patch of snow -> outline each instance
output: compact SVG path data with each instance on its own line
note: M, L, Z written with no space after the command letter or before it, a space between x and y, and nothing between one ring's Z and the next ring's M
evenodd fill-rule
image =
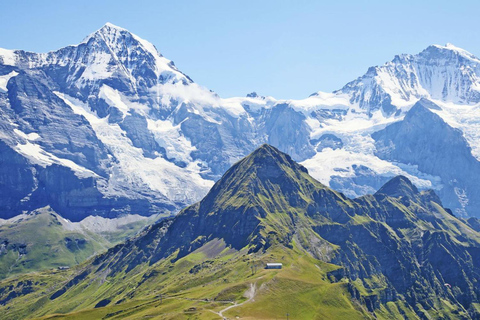
M123 119L125 116L130 114L130 110L133 110L138 113L144 115L148 114L149 109L148 106L133 102L129 101L122 93L115 89L107 85L102 85L99 92L99 97L103 99L107 104L120 110L123 114Z
M153 134L157 142L161 147L165 148L168 158L172 158L178 161L182 161L187 163L192 161L191 152L196 150L196 147L192 146L191 142L181 133L181 124L175 125L169 120L155 120L147 119L148 128Z
M449 125L462 131L465 138L471 147L473 156L480 160L480 103L472 105L461 105L450 102L446 102L439 100L433 100L433 102L440 106L442 110L436 110L432 109L430 110L438 115Z
M312 176L326 185L330 185L332 176L338 176L344 178L352 178L356 176L354 165L367 167L380 176L391 177L398 175L405 175L416 185L422 189L432 188L437 190L443 187L440 178L420 172L416 166L403 164L392 163L378 158L375 154L375 143L371 134L395 122L403 120L403 116L393 117L386 117L380 109L370 114L353 112L350 110L346 115L339 119L335 118L318 120L312 117L307 117L306 122L311 129L310 139L317 139L326 134L331 134L341 139L343 144L343 148L334 150L326 148L309 159L302 162Z
M34 132L27 134L17 129L14 129L14 133L23 138L30 141L34 141L39 139L40 137L41 136Z
M442 187L439 178L423 174L414 166L409 166L403 165L403 168L387 161L381 159L373 155L352 152L342 149L331 150L331 148L327 148L310 159L303 161L301 164L306 167L314 178L326 185L330 185L331 176L339 176L345 178L350 178L355 176L354 165L362 165L374 171L376 175L391 177L398 175L403 175L407 177L417 186L422 189L438 189Z
M348 112L342 119L327 119L321 122L311 117L307 118L307 123L312 129L310 137L312 139L317 139L326 134L333 134L342 140L345 150L358 153L360 152L373 155L375 146L371 134L376 131L380 130L392 123L403 119L400 117L385 117L381 110L377 110L369 116L364 113L358 113Z
M277 101L275 98L268 96L270 97L239 97L223 98L222 101L227 105L241 105L244 110L248 110L250 112L256 113L264 109L269 109L273 107Z
M88 63L85 67L80 79L82 79L85 81L95 81L101 79L106 79L110 78L113 74L109 63L112 58L111 54L103 52L98 52L93 56L93 60Z
M247 116L247 113L243 107L240 99L223 99L219 97L214 93L205 88L194 83L186 85L182 83L179 82L175 83L169 83L156 85L151 89L152 93L156 94L159 103L163 105L169 106L172 100L180 101L190 105L195 106L193 112L200 115L209 122L220 123L212 117L214 116L209 114L209 110L223 110L231 116L237 118L241 116Z
M316 110L346 110L351 108L350 97L349 95L340 93L333 93L317 92L317 93L305 99L297 100L287 100L286 102L296 110L302 112L309 113Z
M34 144L28 141L24 144L18 143L14 149L19 153L30 160L33 163L45 167L49 165L56 163L53 158L54 156L42 149L40 145Z
M145 157L142 150L133 146L132 142L118 124L110 124L106 118L100 118L84 103L65 94L56 92L57 96L64 100L66 104L70 106L75 113L82 115L87 119L98 137L116 158L117 162L110 164L110 178L104 194L115 196L127 189L138 190L145 188L157 191L173 202L189 202L199 199L206 194L213 185L213 181L204 179L200 175L201 166L199 162L190 162L186 168L181 168L159 156L153 159Z
M88 231L93 232L98 234L105 233L110 233L115 232L120 230L124 227L130 224L137 222L142 221L146 223L154 221L160 216L154 215L147 217L142 216L134 214L129 214L120 217L114 218L106 218L98 216L90 216L78 222L73 222L58 215L59 220L66 229L70 231Z
M324 123L324 127L328 130L333 130L341 132L358 132L358 131L370 133L377 131L390 124L400 120L404 117L385 117L381 111L382 110L377 110L369 116L359 113L348 112L341 120L335 119L329 119Z
M0 48L0 57L3 61L3 64L6 65L15 66L16 62L16 56L14 50L11 50Z
M403 72L411 76L411 78L398 77L397 72L397 68L393 67L379 68L375 77L376 82L386 93L390 95L392 104L401 109L408 109L418 101L420 97L428 98L430 95L420 84L417 77L412 76L410 75L415 74L414 68L409 65L402 65Z
M18 143L13 149L23 156L28 159L34 164L44 167L54 164L56 164L70 168L79 178L94 177L99 177L96 173L77 164L71 160L67 159L60 158L46 151L39 145L26 140L25 143ZM21 136L28 136L22 132Z
M8 74L1 76L0 77L0 93L5 93L8 91L7 86L9 80L13 77L17 76L19 74L15 71L13 71Z
M123 102L118 91L106 85L103 85L100 90L99 94L99 98L101 98L105 100L105 102L111 106L115 107L120 110L123 114L123 119L128 113L129 115L129 109L127 105Z

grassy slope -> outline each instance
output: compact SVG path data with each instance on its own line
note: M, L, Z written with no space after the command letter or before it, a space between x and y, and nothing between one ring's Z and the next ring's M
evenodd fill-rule
M221 319L218 313L231 305L245 303L225 311L223 316L233 319L237 317L241 319L285 319L288 312L291 319L374 319L373 315L367 312L363 306L351 298L346 281L331 283L328 273L339 267L314 259L295 244L292 249L278 245L260 254L246 254L246 250L234 251L218 244L219 240L215 240L172 264L169 258L149 267L143 265L129 274L121 273L107 280L98 275L86 277L85 281L55 300L48 299L71 275L70 271L50 273L44 277L50 282L41 284L43 290L47 290L48 294L36 294L20 298L14 303L25 306L14 310L4 306L0 310L6 319L36 318L45 319L138 319L142 318L155 319ZM376 313L376 319L396 319L406 314L410 319L418 319L411 309L399 303L389 303ZM282 262L285 266L280 270L267 270L262 267L268 262ZM111 299L110 303L105 307L95 308L96 303L103 299ZM248 300L245 293L251 290L252 284L257 289L252 300ZM38 275L24 275L24 279L38 279ZM257 266L256 271L252 271L253 264Z
M64 266L71 266L81 263L94 255L104 251L115 244L134 234L138 230L144 226L145 222L133 223L115 232L99 234L82 230L68 230L60 221L60 217L49 208L41 208L22 220L12 223L0 225L0 241L8 240L8 250L4 250L0 255L0 279L19 274ZM69 244L65 241L66 237L72 240ZM79 245L74 239L83 240ZM25 249L18 249L21 245L26 246Z
M224 315L230 318L239 317L243 319L275 319L284 317L288 312L292 319L360 319L371 318L360 306L352 302L345 283L330 283L326 274L338 267L311 258L298 248L290 249L280 246L272 248L263 254L250 255L225 249L218 259L211 259L207 244L195 252L175 262L173 268L169 259L149 268L139 271L136 275L122 282L111 279L109 285L105 283L88 287L81 286L57 302L49 304L39 313L64 312L72 308L85 310L64 315L59 314L47 316L43 319L137 319L143 317L153 319L221 319L217 312L233 304L231 300L238 303L247 302L227 311ZM102 297L109 298L113 292L124 291L116 295L111 304L102 308L92 309L95 305L86 301L99 301ZM280 261L285 264L283 270L269 270L263 269L265 262ZM257 288L253 300L248 301L244 294L253 285ZM188 272L196 266L204 266L195 274ZM139 286L145 274L154 274ZM252 272L251 265L257 265L257 272ZM162 302L159 294L163 294ZM93 295L97 299L89 299ZM25 312L30 311L28 307Z
M238 251L227 248L221 240L214 240L179 260L172 262L171 257L151 266L142 264L128 274L121 272L110 278L103 277L101 273L92 274L57 299L49 299L53 294L72 278L73 270L24 275L11 282L16 287L19 281L34 281L39 291L16 299L14 308L8 305L0 307L0 312L8 319L43 317L47 319L136 319L140 318L163 319L221 319L217 312L235 303L242 303L248 299L243 296L253 284L257 289L254 299L225 312L224 316L231 318L252 319L280 319L289 313L291 319L364 319L373 317L360 304L352 300L347 288L348 280L332 283L326 274L339 267L311 258L294 240L292 249L277 244L264 253L246 254L248 248ZM377 319L397 319L405 316L410 319L419 319L414 313L400 301L384 304L376 313ZM285 264L283 270L266 270L262 268L267 262L281 262ZM452 315L455 308L446 303L436 309L444 309L446 317ZM104 299L112 300L106 307L95 308L96 303ZM359 219L356 223L369 223L369 219ZM257 271L252 274L251 265L257 265ZM360 289L363 285L361 281L354 285ZM77 268L77 273L88 264Z

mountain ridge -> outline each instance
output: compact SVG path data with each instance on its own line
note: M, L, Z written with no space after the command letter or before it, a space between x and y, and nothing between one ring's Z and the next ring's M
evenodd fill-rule
M29 315L42 316L58 312L67 318L91 313L122 317L126 309L133 316L145 313L159 317L189 317L182 313L193 305L177 307L168 303L166 310L159 300L161 294L166 299L181 299L195 303L194 313L201 319L210 317L220 310L218 303L225 292L234 292L235 302L250 285L263 283L253 300L249 300L232 315L247 315L253 318L273 319L282 305L264 302L274 293L265 288L277 288L276 283L283 283L288 294L281 299L294 300L298 308L290 307L297 317L310 310L317 317L330 308L321 301L316 307L306 304L298 297L306 295L305 289L324 299L329 295L347 303L337 307L335 312L350 312L353 318L385 318L402 316L411 319L457 316L466 319L477 318L476 302L480 293L474 284L478 281L479 264L473 257L480 248L480 234L465 223L444 210L433 192L427 191L418 192L412 197L391 197L381 192L356 199L349 199L314 180L305 170L276 148L264 145L227 171L203 200L185 209L174 218L161 221L132 238L68 272L59 284L49 282L63 274L45 273L44 285L35 285L28 275L0 282L0 307L8 318L15 318L27 311ZM266 270L255 271L255 267L273 261L284 261L283 271L270 273ZM396 177L389 184L404 183L412 189L413 185L404 177ZM263 186L260 192L246 193L251 186ZM5 288L14 287L14 296L8 297ZM323 294L313 288L324 288ZM231 186L234 181L239 187Z
M275 145L308 168L311 173L325 185L334 186L352 197L372 193L390 178L399 174L408 177L421 189L432 188L438 191L449 183L432 170L421 171L414 167L429 168L418 162L399 163L378 155L372 134L396 122L402 121L418 99L431 99L438 109L437 114L452 127L459 128L471 146L474 157L478 160L480 147L473 114L463 106L478 104L476 90L478 65L471 55L453 46L430 46L418 55L401 55L384 65L373 69L334 93L320 93L302 100L276 100L271 97L222 98L194 82L180 71L151 44L122 28L107 23L79 44L43 54L1 50L0 78L5 81L5 92L0 93L2 110L2 141L27 161L20 170L40 172L54 163L73 171L76 176L87 174L93 177L96 199L88 209L98 215L133 214L149 215L155 211L171 214L201 198L212 184L234 163L263 143ZM477 208L464 210L464 203L474 196L463 186L458 186L460 191L448 190L440 192L445 205L465 215L475 214ZM56 205L56 210L71 220L80 220L86 217L85 210ZM155 206L135 205L134 213L127 209L128 203L151 201ZM453 82L459 83L457 89L447 86L444 96L437 85ZM33 185L25 185L23 194L13 197L22 199L32 192ZM114 211L101 209L103 203L118 203ZM18 215L20 207L8 207L8 216ZM14 178L5 172L5 186ZM40 204L28 202L32 210L38 208ZM39 180L35 173L28 179ZM79 213L69 215L68 210Z

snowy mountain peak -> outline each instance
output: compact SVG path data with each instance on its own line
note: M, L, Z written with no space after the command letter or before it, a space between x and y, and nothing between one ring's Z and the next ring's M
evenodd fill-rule
M99 29L87 36L82 42L82 43L86 43L92 38L99 37L103 39L111 41L113 39L117 38L122 35L126 37L134 37L135 35L126 29L115 25L109 22L108 22Z
M88 203L97 208L114 205L122 210L134 202L140 213L149 214L152 202L171 210L197 199L230 166L262 143L271 144L305 164L317 178L355 197L376 190L384 177L402 174L423 186L440 186L443 182L435 171L413 168L418 163L437 163L426 156L407 161L401 167L393 163L399 159L379 158L371 134L391 123L418 118L414 125L437 121L429 114L446 112L448 106L452 106L445 119L455 119L451 126L463 126L469 143L473 144L476 155L480 154L478 125L470 125L470 116L478 117L467 105L480 103L480 63L473 55L452 45L432 45L416 55L403 54L380 66L369 68L365 74L334 93L318 93L302 100L277 100L252 93L247 96L224 99L195 83L182 73L149 42L120 27L107 23L89 36L82 43L46 53L32 53L19 50L0 50L0 149L2 156L7 153L20 170L10 172L10 167L0 165L0 190L4 176L8 190L18 190L9 182L27 175L22 189L3 202L5 208L26 199L33 190L52 190L51 194L60 194L59 199L53 199L67 214L71 213L68 194L77 192L83 179L90 179L83 191L91 197L84 201L79 196L74 204L77 219L89 213ZM413 112L404 117L421 98L433 100L439 107L429 106L430 113ZM466 184L461 184L448 195L466 204ZM64 185L58 185L51 176L67 179ZM74 191L57 189L72 186ZM374 174L381 174L381 179L374 178ZM454 178L445 176L447 182Z
M395 56L393 60L383 65L369 68L366 74L349 83L339 90L333 93L338 94L348 94L351 103L370 113L379 109L391 115L397 109L403 109L407 110L419 99L424 98L460 104L474 104L480 102L480 60L472 54L451 44L444 45L446 46L432 45L415 55L405 54Z
M82 43L88 44L91 41L102 41L108 45L109 49L116 53L129 47L131 53L135 53L135 49L139 49L156 57L161 55L155 47L154 45L125 29L107 22L105 25L85 38Z
M172 62L161 55L153 44L123 28L107 22L105 25L85 38L79 45L65 48L52 53L54 59L48 59L56 64L68 65L70 69L76 69L79 78L73 77L69 78L70 84L82 88L86 86L98 89L106 79L117 78L121 79L126 90L133 94L144 93L154 86L169 83L178 83L187 84L193 82L190 78L178 70Z
M123 32L131 34L133 34L126 29L113 24L109 22L107 22L107 23L95 32L95 33L100 32L104 34L110 34Z
M103 25L102 29L105 28L109 28L114 29L127 31L127 30L123 28L113 24L109 22L106 22L104 26Z
M445 46L439 45L431 45L416 56L421 57L425 57L429 59L436 59L434 60L443 59L449 60L455 63L458 58L462 58L470 61L476 63L480 63L480 60L476 56L464 49L458 47L448 42Z

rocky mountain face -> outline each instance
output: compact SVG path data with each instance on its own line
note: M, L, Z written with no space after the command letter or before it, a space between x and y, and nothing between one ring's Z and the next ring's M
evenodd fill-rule
M165 295L167 289L179 294L188 287L192 296L195 285L202 286L201 292L209 292L210 281L220 278L228 282L227 272L234 270L239 274L239 265L254 257L266 258L274 256L280 261L292 258L293 262L284 265L289 278L294 280L298 272L302 277L326 277L334 285L339 285L345 289L350 301L355 301L364 318L376 318L403 317L409 319L451 318L470 319L478 318L477 306L480 293L478 287L480 264L477 258L480 248L480 236L473 222L457 218L444 208L438 196L432 190L420 191L404 175L393 178L375 193L352 200L313 179L304 167L294 162L291 157L268 145L263 145L249 156L234 165L213 187L203 200L181 211L175 218L164 220L143 231L139 236L113 248L80 267L59 285L46 289L45 285L37 287L33 284L25 288L25 278L19 286L16 280L9 280L2 285L18 288L13 298L0 288L0 299L12 317L24 311L40 315L56 312L78 311L98 304L100 298L106 299L102 305L120 306L127 301L147 301L141 295L151 283ZM170 271L190 267L188 282L184 282L185 275L176 280L179 284L173 288L167 286ZM326 270L325 276L311 271L305 274L299 262L309 255L313 260L307 263L315 270ZM79 304L69 300L78 298L77 294L91 291L102 292L101 296L88 296ZM274 275L263 274L267 288L282 280ZM245 279L254 275L245 270ZM297 299L294 295L284 299ZM195 261L195 267L187 261Z
M1 218L7 218L48 205L61 215L73 221L79 221L91 215L114 217L131 213L143 215L176 213L183 206L198 201L229 167L263 143L274 145L308 168L316 179L353 197L372 193L393 176L405 175L421 189L434 188L444 203L458 214L474 216L480 212L475 196L479 184L467 176L468 168L459 173L452 159L426 164L427 159L439 159L447 154L463 153L470 168L476 167L480 151L478 123L480 119L474 111L479 101L479 60L471 54L453 46L431 46L416 55L401 55L382 66L370 68L365 74L334 93L318 92L305 99L282 101L256 94L226 99L195 83L158 52L153 45L126 30L108 23L79 44L40 54L16 50L0 49L0 146L3 150L0 161ZM411 121L409 110L421 99L428 99L437 106L428 108L440 118L445 131L461 130L443 145L433 144L424 147L428 156L402 154L403 144L414 144L418 137L430 134L431 130L423 121ZM385 146L377 139L386 127L399 122L408 122L415 134L403 135L408 141L394 143L398 152L385 154Z
M128 244L114 260L114 264L104 257L97 258L95 264L108 260L108 264L101 267L111 270L122 270L127 263L131 269L140 261L150 261L155 262L172 254L178 250L177 259L192 252L215 238L223 239L226 245L237 250L247 247L249 253L267 249L274 244L280 243L289 246L293 236L296 222L296 212L302 212L307 205L312 212L318 207L331 207L330 202L345 202L346 198L322 185L309 176L306 169L292 160L290 156L269 145L264 145L230 168L212 188L203 200L183 210L172 220L165 220L154 226L141 237ZM341 209L335 208L327 213L336 221L343 220Z
M165 184L170 184L175 188L175 179L179 178L183 180L179 185L187 191L191 190L186 180L194 184L193 194L201 194L209 182L202 180L195 185L195 177L190 179L190 171L167 160L166 151L155 139L153 133L148 128L147 120L137 112L151 104L155 96L151 91L154 84L177 83L188 84L192 81L176 69L173 63L159 55L153 46L123 29L108 24L87 38L81 44L45 54L37 54L20 51L11 52L10 61L4 56L0 71L8 78L6 90L2 91L2 144L4 149L2 167L4 171L1 186L5 188L5 206L1 217L5 218L49 204L69 220L78 221L90 215L112 217L127 213L136 213L147 215L162 212L168 213L176 210L178 203L184 204L184 199L176 199L175 195L162 193ZM167 177L151 188L142 177L163 171L184 170L177 178L173 172L160 174ZM122 101L122 94L131 96L131 101L138 109L129 109ZM143 172L138 172L136 166L144 167ZM156 108L158 116L165 111Z
M376 147L376 153L380 158L392 161L399 161L403 163L415 163L420 171L429 172L434 175L440 177L444 185L441 189L437 191L441 198L455 209L455 214L465 216L469 212L475 212L478 205L480 190L471 177L480 172L480 163L472 154L471 149L460 130L452 128L435 113L436 105L424 100L420 100L409 110L404 119L372 134ZM445 168L456 168L453 170L445 170Z

